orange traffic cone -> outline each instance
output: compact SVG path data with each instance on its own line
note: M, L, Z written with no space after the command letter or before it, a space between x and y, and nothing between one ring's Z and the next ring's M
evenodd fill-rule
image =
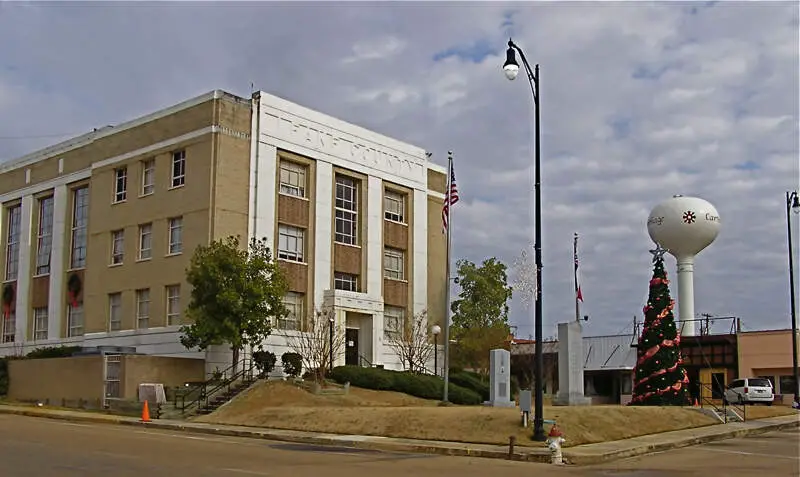
M148 401L146 400L145 399L142 410L141 422L149 422L151 421L150 417Z
M696 398L695 397L694 403L694 407L699 407L698 399Z

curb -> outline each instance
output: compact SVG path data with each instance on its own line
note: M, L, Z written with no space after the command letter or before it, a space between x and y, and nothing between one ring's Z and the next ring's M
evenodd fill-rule
M757 427L728 430L708 435L684 438L677 438L671 441L643 445L624 449L607 451L600 453L586 453L568 449L564 449L564 459L571 464L581 466L600 464L622 459L698 445L724 440L750 436L800 427L800 418L789 422L785 422L764 424Z
M156 420L146 423L136 420L103 415L57 414L17 408L10 409L0 405L0 414L8 414L75 422L86 422L177 431L195 434L258 439L301 444L344 447L387 452L400 452L463 457L474 457L510 460L508 450L472 448L466 446L470 444L452 443L427 443L423 441L417 443L400 441L378 436L366 436L367 440L344 435L285 434L280 430L258 429L231 429L227 428L186 426L181 424L160 422ZM529 462L550 462L550 453L545 449L525 448L525 452L515 451L511 460Z
M247 438L313 445L334 446L389 452L403 452L451 456L489 458L541 463L550 463L550 451L545 448L522 447L523 451L515 451L510 459L509 453L500 446L496 449L470 448L468 444L403 440L374 436L352 436L309 433L305 435L288 431L264 429L202 427L186 426L178 423L153 421L145 423L137 420L106 415L46 413L32 409L9 408L0 405L0 414L9 414L76 422L88 422L176 431L197 434ZM629 447L616 450L600 449L593 451L589 449L593 444L563 449L565 462L578 466L594 465L632 457L729 439L800 427L800 418L788 422L766 423L756 427L728 430L706 435L691 437L677 437L673 440Z

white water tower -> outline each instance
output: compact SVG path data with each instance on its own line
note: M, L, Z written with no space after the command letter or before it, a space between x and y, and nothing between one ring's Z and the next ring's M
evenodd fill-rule
M648 218L647 225L649 236L655 243L660 245L677 259L678 294L678 316L682 323L682 336L695 336L695 322L686 320L694 320L694 294L693 273L695 256L713 242L719 233L720 223L719 213L712 204L700 198L677 195L662 202L653 208Z

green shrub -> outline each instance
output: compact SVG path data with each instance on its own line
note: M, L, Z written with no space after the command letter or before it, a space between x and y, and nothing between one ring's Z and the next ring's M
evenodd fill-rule
M490 386L488 380L487 380L478 374L466 371L463 371L449 375L450 382L459 386L470 390L478 394L484 401L488 401L490 397Z
M252 356L253 360L253 363L258 370L260 375L265 375L273 371L275 367L276 361L276 355L269 351L260 350L260 351L253 352Z
M303 366L302 356L298 353L292 352L286 352L281 356L281 360L284 372L290 376L295 378L300 376L302 372Z
M30 359L40 359L51 358L70 357L83 349L79 346L54 346L52 347L45 347L36 349L28 353L26 357Z
M434 376L387 370L376 368L366 368L355 366L341 366L333 369L331 373L331 378L341 384L348 382L354 386L368 389L400 392L424 399L441 399L443 392L443 379ZM469 389L464 388L451 382L448 389L448 395L449 401L455 404L471 405L480 404L483 400L479 394Z

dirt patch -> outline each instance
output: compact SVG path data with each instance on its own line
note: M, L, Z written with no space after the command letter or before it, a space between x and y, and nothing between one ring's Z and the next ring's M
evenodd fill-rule
M210 415L198 418L197 422L204 422L317 432L395 437L504 445L512 434L516 436L518 445L541 446L530 439L531 429L522 429L519 409L475 406L438 407L436 401L423 400L398 393L381 392L352 388L348 396L314 395L288 383L264 383L255 387L244 395ZM556 420L564 433L569 446L623 439L644 435L716 424L717 420L691 408L632 407L624 406L552 407L544 406L545 418Z

